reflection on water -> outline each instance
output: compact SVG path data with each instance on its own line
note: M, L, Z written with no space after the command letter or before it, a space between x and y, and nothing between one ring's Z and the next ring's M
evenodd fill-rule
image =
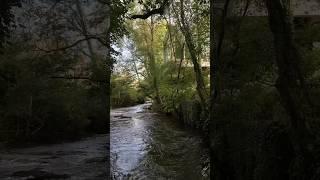
M199 179L208 179L205 164L208 156L207 151L204 147L201 138L183 129L173 120L165 116L161 115L145 110L149 105L145 104L127 108L115 109L111 114L112 118L111 123L111 158L112 174L115 179L188 179L192 180Z

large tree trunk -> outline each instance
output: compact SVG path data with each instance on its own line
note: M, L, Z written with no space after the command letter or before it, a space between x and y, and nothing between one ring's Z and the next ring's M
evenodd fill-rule
M311 174L310 173L312 164L310 151L308 150L311 140L311 136L306 125L306 116L307 118L306 109L313 109L310 105L308 94L305 85L303 74L301 68L301 62L302 60L294 43L293 38L293 31L292 20L289 14L288 7L280 0L266 0L266 5L268 10L270 27L274 37L274 43L276 54L276 61L278 68L278 75L279 75L276 86L281 97L282 102L285 109L290 118L291 130L291 139L296 155L296 159L293 163L299 166L292 170L296 172L297 176L293 179L309 179Z
M184 5L184 1L182 0L180 2L180 16L181 18L180 27L185 38L185 41L189 51L193 65L196 81L197 86L196 87L201 103L202 108L205 115L207 115L208 109L207 104L208 94L206 90L205 84L203 79L201 67L199 63L198 62L198 58L194 43L192 36L191 30L187 23L185 18Z
M113 59L111 57L110 53L110 49L107 49L106 69L106 88L105 86L106 92L106 102L107 108L106 106L107 113L108 117L107 115L106 123L108 130L107 132L109 132L110 116L111 102L111 77L113 66Z
M110 5L111 7L110 1L107 1L107 4L106 4L109 11L106 12L108 12L108 16L106 18L107 23L106 24L107 33L106 36L106 81L105 85L106 84L105 88L106 90L105 94L106 96L101 98L105 98L106 104L106 115L107 113L106 121L106 125L107 133L110 133L110 118L111 100L111 78L113 66L113 60L111 56L111 46L110 29L110 25L111 19L110 20L111 10ZM111 169L110 162L110 156L108 156L107 157L107 161L106 166L107 170L106 173L107 175L106 179L111 179L110 174L110 167ZM108 155L110 154L110 134L109 135L106 142L107 146L107 151Z
M215 104L218 103L220 95L219 78L219 69L221 62L221 58L220 60L225 31L225 20L227 16L230 0L226 0L221 15L218 15L215 8L215 0L210 0L210 115L210 119L209 123L210 131L210 168L211 180L230 180L235 179L234 174L233 168L229 160L228 155L228 144L225 131L225 122L218 119L214 119ZM217 25L217 18L222 18L219 24L220 28L219 32L216 31Z
M153 83L153 87L155 91L155 99L157 104L160 105L161 105L162 102L161 101L159 86L158 77L158 72L156 64L155 54L154 49L154 29L155 23L153 17L151 17L150 31L151 35L150 46L150 54L149 52L151 74Z

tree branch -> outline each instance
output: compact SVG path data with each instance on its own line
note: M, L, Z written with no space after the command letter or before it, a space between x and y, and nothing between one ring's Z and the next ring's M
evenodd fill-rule
M146 14L135 15L133 15L129 18L134 19L146 19L151 16L157 14L162 15L164 12L164 7L159 7L161 8L154 9L145 13Z
M74 47L80 43L84 41L91 40L89 39L94 39L98 41L102 44L104 45L107 43L103 42L104 41L100 38L95 36L89 36L86 38L78 40L71 44L60 48L52 49L44 49L37 47L38 48L34 51L43 51L47 53L58 51L64 51L70 48Z
M143 14L131 15L130 19L146 19L153 15L160 14L158 15L163 15L164 13L165 7L168 5L169 1L170 0L164 0L162 4L159 8L153 9Z

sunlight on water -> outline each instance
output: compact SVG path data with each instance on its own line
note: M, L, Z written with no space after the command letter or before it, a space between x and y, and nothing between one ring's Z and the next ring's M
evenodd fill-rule
M203 179L207 179L206 168L204 162L208 156L207 151L203 146L200 137L185 130L176 123L173 119L151 112L147 110L150 104L146 104L127 108L115 109L111 114L112 118L111 123L111 162L113 178L118 179Z

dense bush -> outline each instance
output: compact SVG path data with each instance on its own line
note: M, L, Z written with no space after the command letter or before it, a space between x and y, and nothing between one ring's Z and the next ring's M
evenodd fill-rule
M101 132L101 128L106 129L106 119L107 115L105 114L106 100L101 95L106 87L93 81L83 80L82 81L63 78L74 66L78 57L70 57L58 54L52 54L40 55L31 51L29 47L23 45L5 48L4 53L0 55L0 135L0 141L11 142L18 141L45 141L45 142L76 138L86 133L98 131L96 127L100 127L98 132ZM96 74L94 70L92 77Z
M275 49L273 48L272 35L269 29L267 19L260 17L252 17L242 22L241 28L237 31L233 30L234 26L231 18L227 20L228 23L225 43L223 47L222 59L225 60L220 65L224 68L220 75L222 84L220 88L221 94L214 106L214 110L213 117L214 121L211 128L211 142L217 142L223 134L225 142L215 144L212 149L217 155L218 159L228 162L229 166L225 167L226 171L236 179L287 179L291 176L299 175L302 166L294 163L300 162L294 153L294 149L290 132L290 119L281 101L280 95L276 87L276 80L278 76L275 60ZM295 35L299 49L303 56L303 61L301 65L304 74L306 78L306 83L312 87L309 90L311 98L314 104L318 105L319 93L319 89L315 87L319 80L318 72L320 68L319 63L319 49L312 47L314 38L306 37L307 34L311 35L309 27L298 28ZM305 109L307 122L313 120L313 124L309 127L314 132L319 132L319 122L315 114L309 114L310 109ZM233 54L228 52L233 52L234 34L238 34L236 43L238 43L239 49ZM317 133L312 134L320 137Z
M196 98L196 88L194 83L195 79L193 69L189 67L181 67L180 72L179 78L176 72L178 68L174 66L174 64L169 63L162 65L162 69L159 74L160 78L159 87L161 103L161 111L169 113L175 112L179 108L180 104L187 100L194 99Z
M120 75L114 74L112 77L111 82L112 92L111 101L111 105L113 108L118 107L122 107L129 106L137 104L140 104L144 102L144 95L139 87L136 86L139 85L135 82L135 79L129 76Z

